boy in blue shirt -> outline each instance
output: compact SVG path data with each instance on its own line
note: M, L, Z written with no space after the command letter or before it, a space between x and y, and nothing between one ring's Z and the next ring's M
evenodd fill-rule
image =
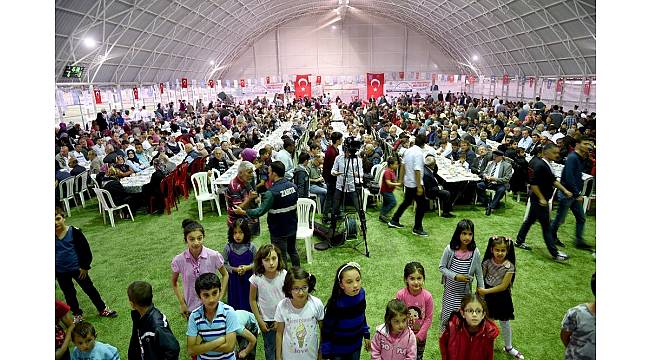
M206 359L237 360L234 352L236 341L236 333L241 332L241 327L234 309L230 306L219 301L221 285L219 279L215 273L204 273L199 276L195 282L195 290L203 305L191 312L188 322L187 343L188 355L197 356L197 360Z
M121 360L118 351L114 346L97 341L96 340L96 331L92 324L85 321L81 321L75 325L72 331L72 340L76 347L72 353L71 360Z

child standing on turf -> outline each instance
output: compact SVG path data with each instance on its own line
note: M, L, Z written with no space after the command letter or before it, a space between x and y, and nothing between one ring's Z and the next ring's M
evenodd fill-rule
M481 298L474 294L468 294L463 297L460 306L460 311L454 311L446 325L443 333L439 340L440 351L442 360L492 360L494 342L499 333L498 327L492 321L487 318L488 314L488 309L486 304Z
M316 278L298 266L288 270L282 289L286 297L279 302L275 312L276 330L276 359L293 360L311 359L316 360L319 354L319 343L318 339L324 316L324 306L320 299L311 295L316 283Z
M222 296L226 291L229 276L224 266L224 261L223 257L219 252L203 246L203 242L205 237L205 230L201 224L191 219L184 219L182 224L184 239L187 249L173 258L171 265L172 272L171 279L171 284L180 306L180 311L184 318L187 320L191 311L200 306L201 302L197 294L194 290L194 284L199 275L207 273L219 271L222 276L220 296ZM178 287L178 277L182 275L183 293Z
M565 348L565 359L596 359L596 303L594 299L594 302L580 304L568 310L563 319L560 336ZM591 279L591 289L594 296L596 296L596 273L593 273Z
M380 185L380 194L382 195L383 203L380 213L379 221L387 223L391 220L388 215L392 209L396 206L396 200L393 192L396 186L401 186L401 183L396 181L396 173L399 163L392 157L387 158L387 165L384 171L382 181Z
M132 333L128 350L128 359L178 359L180 349L179 344L170 327L165 315L153 305L153 292L150 284L143 281L134 281L127 289L127 293L130 304L132 308L131 317L133 322Z
M72 340L76 347L72 353L71 360L121 360L117 348L111 345L96 341L96 331L92 324L85 321L81 321L75 325L72 331Z
M477 287L484 288L484 283L481 265L481 256L474 239L474 225L472 221L467 219L463 219L458 223L449 245L445 248L439 264L439 269L442 273L442 283L444 287L441 312L440 331L443 331L447 323L452 312L458 310L463 296L472 292L472 282L475 277L477 281Z
M358 360L360 357L362 342L366 351L370 351L370 335L365 314L366 305L365 290L361 285L361 274L360 265L355 262L349 262L338 267L331 295L325 308L325 313L322 330L321 347L322 359L343 360Z
M256 251L255 245L251 243L251 233L247 221L242 218L238 218L228 230L228 242L224 248L224 265L229 274L228 297L228 304L237 310L251 311L249 299L250 287L249 279L253 273L253 262Z
M74 317L75 324L83 319L83 312L79 305L76 295L76 291L72 280L74 279L81 288L88 296L99 313L99 316L113 318L117 316L117 312L108 308L102 299L98 291L95 287L89 275L90 265L92 261L92 254L87 240L81 230L73 226L67 226L65 223L65 212L59 206L55 210L55 276L60 288L64 295L67 304L70 308Z
M524 355L512 346L512 332L509 321L514 319L514 309L511 294L511 289L515 276L515 254L513 241L509 238L501 236L493 236L489 239L482 265L482 269L484 277L485 288L477 288L478 294L484 297L488 307L490 320L499 320L501 331L505 346L503 350L517 359L524 359Z
M417 339L417 360L422 360L427 339L428 331L431 325L435 306L431 293L424 288L425 276L425 270L421 263L417 262L411 262L406 264L404 271L404 281L406 286L398 291L395 298L404 302L408 308L409 314L408 325L415 335Z
M409 317L409 310L404 302L397 299L392 299L387 305L384 320L384 324L377 326L376 331L371 344L371 360L416 360L416 337L412 330L408 327Z
M194 285L195 291L199 297L202 305L192 311L189 317L187 328L187 350L190 356L198 356L198 359L212 359L235 360L236 356L234 352L236 340L236 333L241 331L242 327L238 321L235 311L232 307L220 301L221 297L220 290L222 284L214 272L199 275Z
M276 245L270 244L266 244L260 248L256 254L254 262L255 266L255 275L251 276L249 280L250 284L250 292L249 296L250 306L258 322L264 340L265 360L275 360L276 354L276 333L275 314L278 303L285 297L282 290L287 272L282 257L281 251Z

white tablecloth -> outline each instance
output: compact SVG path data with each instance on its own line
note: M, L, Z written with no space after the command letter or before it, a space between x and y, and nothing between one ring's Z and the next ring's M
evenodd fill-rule
M139 172L131 175L131 176L120 179L120 183L124 186L126 192L133 193L137 193L142 192L142 187L146 184L150 183L152 175L155 171L155 167L151 166ZM186 155L183 151L171 158L169 160L177 166L181 163L186 156Z
M558 180L562 177L561 176L564 166L563 164L559 164L554 162L551 162L551 168L554 174ZM583 173L582 174L582 180L584 181L594 177L593 176L589 174ZM532 158L532 155L526 155L526 159L529 163Z

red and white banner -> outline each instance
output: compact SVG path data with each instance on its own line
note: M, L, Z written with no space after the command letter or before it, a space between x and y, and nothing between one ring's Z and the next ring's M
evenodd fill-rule
M240 78L239 83L240 88L244 88L245 86L245 79L241 79Z
M437 75L434 73L432 75L432 83L435 84L436 84Z
M469 84L472 85L475 83L475 79L474 75L469 75L468 80Z
M366 81L367 91L367 99L374 98L376 99L383 95L384 91L384 73L367 73Z
M139 94L138 89L139 88L135 87L133 89L133 95L135 100L139 100Z
M159 83L159 86L160 94L163 94L164 92L164 85L163 83Z
M509 84L509 76L508 74L504 74L503 77L502 81L504 85L505 84Z
M309 76L307 75L296 75L295 88L295 94L296 98L303 98L304 96L311 97L312 90L311 88L311 84L309 81Z
M404 73L405 72L401 71L399 73L399 78L400 80L404 80Z
M316 78L316 84L319 85L321 84L321 81L322 79L320 75L317 75Z
M265 81L266 79L266 84L270 84L271 82L271 78L270 76L266 76Z
M588 97L590 95L591 79L587 79L584 85L584 90L583 88L584 95Z
M102 104L101 93L99 89L94 89L93 92L94 90L95 103L98 104Z
M188 79L186 78L182 78L181 81L181 87L183 88L187 88L188 86Z
M562 92L564 79L558 79L557 83L556 84L556 91L557 93Z
M453 83L454 81L455 75L449 75L448 78L447 77L449 83Z
M530 77L529 80L529 87L533 87L533 86L535 79L534 77Z
M208 85L210 88L214 88L215 86L214 80L213 79L209 79L211 80L208 80Z

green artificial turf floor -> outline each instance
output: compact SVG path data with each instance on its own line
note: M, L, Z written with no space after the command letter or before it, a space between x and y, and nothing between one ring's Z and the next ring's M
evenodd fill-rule
M136 221L117 219L115 229L103 224L94 198L84 208L74 208L66 223L81 228L89 241L93 254L91 277L105 302L120 314L116 319L99 318L90 300L77 285L77 297L88 321L94 324L98 332L98 340L117 346L122 358L126 358L131 329L130 309L126 293L127 286L134 280L146 280L153 285L155 305L166 315L181 347L181 359L187 359L185 331L186 327L170 284L170 263L173 257L185 249L180 222L186 218L198 219L196 202L190 193L190 199L181 199L178 212L174 209L171 215L148 215L141 209L135 217ZM459 205L453 210L457 218L448 219L439 217L436 211L426 213L423 225L430 237L415 237L411 232L414 214L412 206L402 217L403 229L392 229L378 220L378 208L369 208L367 219L370 258L353 249L344 247L315 252L312 265L306 263L304 241L298 241L298 249L304 268L317 276L316 295L325 303L329 297L336 268L345 262L356 261L362 265L362 281L367 293L367 320L372 332L382 322L386 304L404 284L402 277L404 264L411 261L419 261L424 265L426 273L426 288L434 295L435 311L425 353L425 359L439 359L438 332L442 292L441 275L437 268L444 248L449 242L458 221L467 217L475 223L475 237L479 250L484 253L488 237L494 234L515 237L521 224L526 202L516 203L510 193L505 208L496 209L489 218L479 206ZM590 252L578 250L572 245L576 219L569 213L565 224L560 228L559 236L568 246L563 250L572 257L566 264L552 261L544 245L539 224L533 225L527 239L533 251L517 250L517 277L512 291L516 320L512 321L513 343L528 359L562 359L563 348L559 335L562 318L567 309L579 303L593 300L589 283L597 265ZM227 240L226 214L223 202L221 218L204 203L204 218L202 223L206 229L205 245L221 252ZM595 215L587 216L585 239L595 245ZM262 234L253 240L257 247L270 241L265 217L262 221ZM495 360L512 358L501 351L503 341L500 336L495 343ZM258 339L257 358L264 359L261 335ZM55 298L64 299L57 284ZM370 359L369 353L362 351L362 359ZM402 197L401 191L396 191L399 205Z

